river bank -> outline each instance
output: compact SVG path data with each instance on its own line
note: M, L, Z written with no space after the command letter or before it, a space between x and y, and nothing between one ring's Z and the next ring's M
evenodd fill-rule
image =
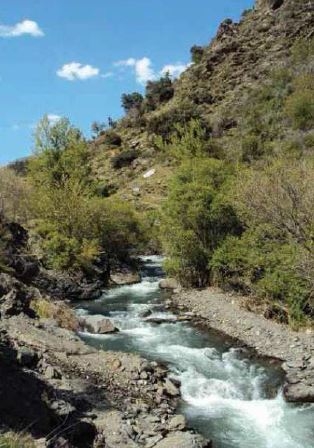
M180 397L179 384L169 378L167 369L156 362L149 362L137 355L119 352L98 350L84 343L75 332L62 328L52 319L40 319L28 316L23 312L0 319L0 409L1 431L24 428L32 434L37 447L61 448L133 448L138 447L153 448L164 448L185 447L208 448L212 445L202 437L187 428L187 424L183 415L174 415Z
M223 333L239 341L248 347L255 350L258 356L273 358L282 361L282 367L286 374L286 381L284 387L284 394L287 400L293 402L314 402L314 335L310 330L297 332L292 330L286 325L277 323L253 312L248 311L241 307L239 297L227 294L216 288L210 288L202 290L179 290L171 295L171 303L175 308L192 313L194 322L200 318L207 327Z

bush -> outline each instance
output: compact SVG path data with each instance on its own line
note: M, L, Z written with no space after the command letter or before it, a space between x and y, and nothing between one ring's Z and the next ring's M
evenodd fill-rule
M0 434L0 448L35 448L35 443L31 436L25 435L21 433L19 434L11 432L3 434Z
M297 245L286 243L281 243L280 236L267 227L261 227L254 230L249 230L240 238L228 237L214 255L210 265L213 272L214 282L223 287L235 289L246 294L252 294L262 299L281 304L282 308L286 309L291 323L303 321L305 314L309 313L311 292L307 280L301 276L298 266L301 255L300 249Z
M122 143L122 139L120 135L116 132L113 130L111 129L106 131L101 134L101 142L109 146L111 146L120 147Z
M166 268L171 275L175 275L184 285L201 287L208 284L210 273L209 264L214 251L229 233L237 234L241 230L236 216L224 193L224 189L232 174L232 169L219 160L202 158L185 162L178 171L170 186L169 196L163 207L163 211L161 231L161 238L165 252L168 258Z
M200 63L203 57L204 53L204 48L200 46L195 45L193 46L192 47L190 51L191 53L191 58L193 63Z
M111 158L111 164L114 169L120 169L124 167L130 166L131 164L139 155L138 151L134 149L129 149L131 150L126 150L122 152Z
M33 300L30 305L31 307L39 318L48 319L53 319L57 322L60 327L73 331L77 331L79 326L79 322L75 313L69 306L62 302L52 302L48 299L40 298L42 299Z
M168 73L166 75L162 77L156 81L148 81L147 86L146 84L145 104L144 104L146 111L150 111L154 110L161 104L167 102L172 98L174 94L174 90L173 83Z
M141 94L137 92L134 92L130 94L123 94L121 98L122 107L127 115L130 111L135 110L139 111L141 108L144 98Z

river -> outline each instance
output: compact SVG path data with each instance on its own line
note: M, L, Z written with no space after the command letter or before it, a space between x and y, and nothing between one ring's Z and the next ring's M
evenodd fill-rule
M205 331L186 322L175 322L176 316L164 309L163 295L157 286L162 275L160 256L143 257L144 264L141 283L114 288L108 291L97 301L80 303L79 314L101 314L113 320L121 332L109 335L93 335L85 333L80 336L88 343L101 349L138 353L147 359L161 361L167 364L172 375L181 381L181 389L182 399L178 412L183 413L191 426L206 437L213 440L215 448L314 448L314 405L296 405L285 403L280 388L282 377L277 369L261 361L249 359L241 349L230 346L230 342L213 332ZM165 318L174 321L157 325L146 321L142 314L148 311L153 313L149 317Z

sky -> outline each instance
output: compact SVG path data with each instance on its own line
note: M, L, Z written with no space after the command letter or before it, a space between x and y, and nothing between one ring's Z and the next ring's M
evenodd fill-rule
M0 99L2 112L0 116L0 165L30 154L33 148L33 135L36 124L46 113L53 124L62 116L68 117L88 138L92 121L106 121L108 116L116 119L122 115L120 96L125 92L144 91L147 80L156 78L168 70L173 77L178 77L190 62L190 49L192 45L206 45L215 34L220 22L226 18L239 19L243 10L252 7L255 0L52 0L0 0Z

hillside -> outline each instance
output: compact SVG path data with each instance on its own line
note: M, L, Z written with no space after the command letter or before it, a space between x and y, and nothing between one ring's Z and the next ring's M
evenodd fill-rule
M91 146L93 170L100 184L107 186L113 191L117 189L124 198L132 201L141 209L158 208L167 191L168 180L173 171L172 159L159 152L154 143L155 134L165 136L171 133L176 123L186 123L193 118L200 119L214 141L214 145L222 147L227 157L238 158L234 153L234 147L239 141L239 133L243 133L243 122L245 118L241 112L254 91L260 89L263 84L269 82L270 76L274 71L290 67L292 57L290 51L299 39L310 40L313 34L313 2L293 0L277 1L271 0L257 1L255 8L249 11L245 11L239 23L234 23L228 18L221 24L214 39L205 47L193 47L192 56L195 62L173 84L173 97L168 101L162 102L152 111L130 111L125 118L116 123L115 131L123 139L120 147L106 143L105 134L97 138ZM113 169L110 161L113 156L130 150L136 153L128 166L120 169ZM143 178L143 174L151 169L155 169L155 174L147 179ZM287 129L280 129L283 136L289 131L289 124Z

